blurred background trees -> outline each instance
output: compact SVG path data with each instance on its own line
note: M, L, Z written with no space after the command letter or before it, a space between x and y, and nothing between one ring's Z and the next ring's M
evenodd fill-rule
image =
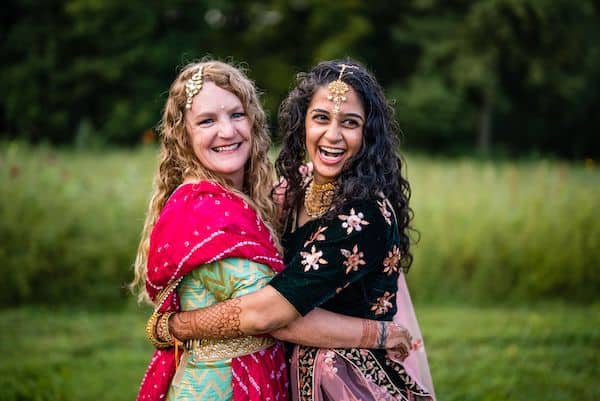
M168 88L180 65L207 55L248 65L248 73L264 93L263 101L275 126L278 105L293 83L295 74L324 59L352 57L366 64L377 76L394 102L408 147L437 152L493 152L510 155L549 154L566 158L597 158L600 154L598 134L600 93L600 22L598 5L591 0L497 0L463 1L417 0L397 2L282 0L256 1L241 0L175 1L65 0L8 0L2 5L0 35L0 138L85 146L138 144L144 132L156 125Z

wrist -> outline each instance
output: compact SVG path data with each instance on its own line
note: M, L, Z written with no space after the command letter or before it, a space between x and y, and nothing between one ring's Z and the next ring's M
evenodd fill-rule
M162 349L172 347L174 344L174 338L170 335L167 324L169 317L174 313L170 312L165 314L156 312L153 312L147 322L145 331L147 338L155 348Z
M378 332L378 340L376 346L376 348L381 349L385 349L387 344L388 336L388 327L390 322L381 321L377 323L379 323Z
M160 315L156 324L156 333L159 340L167 343L174 344L175 340L171 333L169 323L171 319L170 319L176 312L168 312Z

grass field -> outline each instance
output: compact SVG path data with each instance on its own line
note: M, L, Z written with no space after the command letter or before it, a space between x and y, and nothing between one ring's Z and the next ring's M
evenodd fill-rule
M424 333L434 380L439 401L573 401L600 400L600 330L600 306L567 306L559 304L544 304L533 307L483 308L463 306L419 306L417 311ZM57 309L26 307L0 311L3 328L0 332L0 401L35 400L99 400L118 401L133 400L152 350L142 334L147 311L144 307L130 306L124 310L114 311L86 310L79 307Z
M408 176L413 188L414 223L422 237L414 249L415 261L407 277L424 333L439 401L537 401L600 400L600 274L600 169L592 163L549 161L486 161L470 159L439 159L412 155L408 160ZM127 304L133 298L123 289L132 276L132 264L155 169L156 149L150 147L126 150L78 151L9 143L0 144L0 263L3 275L0 285L0 401L133 400L152 350L143 337L147 309Z
M502 302L521 303L540 299L574 301L585 304L599 301L600 277L596 271L600 263L600 169L590 164L542 160L530 161L502 161L467 159L444 159L410 155L407 173L414 192L411 203L415 213L414 225L420 232L420 241L413 247L414 263L408 276L416 300L423 302L467 301L478 304ZM30 303L55 304L68 301L121 304L126 293L123 289L132 276L131 269L150 192L156 159L156 149L152 147L95 151L81 151L44 147L34 148L18 143L0 144L0 261L6 273L0 284L0 306L13 306Z

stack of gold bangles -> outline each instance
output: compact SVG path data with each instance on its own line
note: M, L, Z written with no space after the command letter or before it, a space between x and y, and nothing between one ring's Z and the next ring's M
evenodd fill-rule
M169 318L176 312L168 312L164 313L154 312L148 320L145 331L148 339L152 344L152 345L158 349L163 349L172 347L176 344L176 340L169 331L169 325L168 327Z

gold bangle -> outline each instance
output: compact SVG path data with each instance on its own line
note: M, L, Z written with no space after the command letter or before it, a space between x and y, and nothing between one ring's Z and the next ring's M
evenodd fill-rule
M174 339L169 330L169 325L168 327L169 318L176 312L168 312L161 315L158 320L157 325L157 333L159 340L169 343L170 345L174 345L175 343Z
M162 349L167 348L173 345L171 342L161 341L157 336L156 330L157 328L157 322L159 318L163 315L155 312L150 316L147 322L145 330L146 336L147 338L155 348Z

